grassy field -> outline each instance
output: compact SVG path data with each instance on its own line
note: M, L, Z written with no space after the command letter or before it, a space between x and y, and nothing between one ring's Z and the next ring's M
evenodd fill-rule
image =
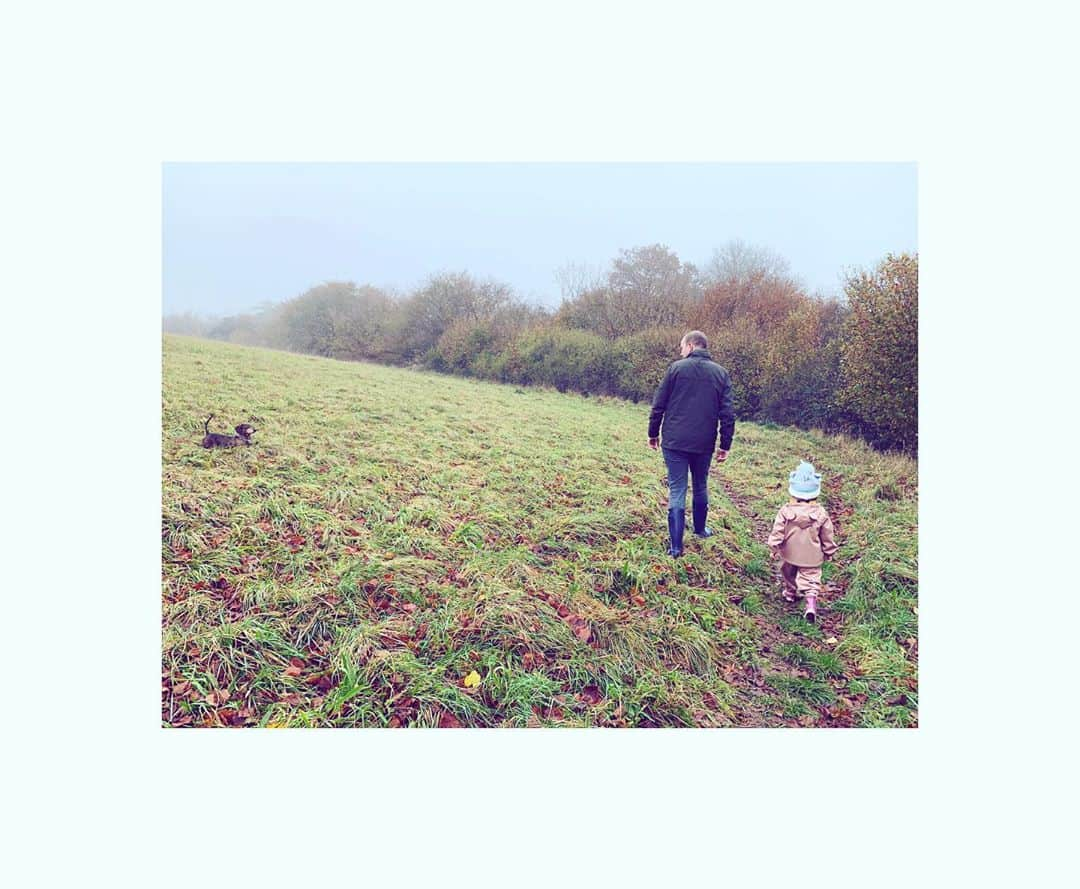
M684 558L666 558L666 486L662 457L645 446L648 406L166 336L163 343L162 638L162 724L172 726L912 726L917 724L917 464L906 458L878 454L855 440L739 423L730 460L710 473L712 539L688 537ZM786 476L803 457L825 474L822 500L835 518L841 550L824 571L828 587L816 626L781 600L764 540L777 508L786 500ZM246 420L258 428L253 447L207 451L198 446L209 412L219 432Z

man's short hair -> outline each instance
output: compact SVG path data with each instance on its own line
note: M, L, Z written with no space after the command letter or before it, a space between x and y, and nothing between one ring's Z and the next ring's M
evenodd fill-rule
M708 349L708 341L706 336L702 331L695 330L687 333L683 336L682 341L685 344L689 344L698 347Z

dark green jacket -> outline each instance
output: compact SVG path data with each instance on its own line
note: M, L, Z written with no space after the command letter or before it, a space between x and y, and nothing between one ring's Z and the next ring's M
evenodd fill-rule
M670 365L654 397L649 422L648 438L656 438L663 429L662 447L694 453L710 452L715 448L719 426L720 450L730 450L735 422L729 373L713 360L706 350L697 348L688 356Z

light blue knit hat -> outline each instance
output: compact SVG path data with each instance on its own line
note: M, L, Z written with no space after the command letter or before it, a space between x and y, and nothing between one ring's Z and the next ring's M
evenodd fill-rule
M805 461L801 461L798 468L789 475L789 491L792 496L799 499L808 500L816 498L820 493L821 474L815 472L813 465Z

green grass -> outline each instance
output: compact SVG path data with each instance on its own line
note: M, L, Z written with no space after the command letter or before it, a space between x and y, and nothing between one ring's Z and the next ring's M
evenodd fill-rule
M712 539L687 538L687 555L676 562L664 556L666 491L662 458L644 445L648 406L166 336L164 341L162 555L164 725L368 726L586 726L913 725L917 722L916 466L908 459L877 454L857 441L740 423L732 456L710 479ZM824 502L839 516L841 545L819 625L810 625L779 599L761 529L785 498L780 482L803 456L826 474ZM259 429L251 448L206 451L198 446L208 412L219 430L247 420ZM482 679L475 689L462 682L474 670Z

